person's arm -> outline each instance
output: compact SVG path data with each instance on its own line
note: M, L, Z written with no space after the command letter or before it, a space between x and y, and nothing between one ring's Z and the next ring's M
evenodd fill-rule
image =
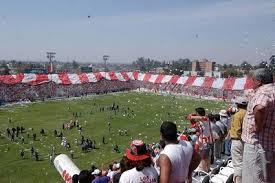
M267 93L262 93L258 95L257 96L256 100L252 108L253 109L253 113L255 121L255 128L256 132L260 132L263 128L265 124L266 110L269 105L270 99L270 98Z
M169 183L170 174L172 169L172 166L170 160L167 155L161 154L158 163L159 161L160 171L160 183Z
M264 119L266 115L266 108L264 106L260 105L256 105L254 108L253 112L255 120L255 122L256 132L260 132L263 128L265 124L265 120Z

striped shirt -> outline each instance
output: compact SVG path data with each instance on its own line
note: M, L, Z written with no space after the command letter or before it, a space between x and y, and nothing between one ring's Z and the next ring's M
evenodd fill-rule
M247 143L252 144L261 144L264 149L268 151L272 151L275 152L275 85L273 84L267 84L258 88L258 89L254 95L249 102L247 109L247 112L243 123L242 140ZM260 132L256 132L255 124L255 120L253 112L254 108L258 105L262 105L261 106L265 107L266 115L263 120L264 120L265 124L263 128Z

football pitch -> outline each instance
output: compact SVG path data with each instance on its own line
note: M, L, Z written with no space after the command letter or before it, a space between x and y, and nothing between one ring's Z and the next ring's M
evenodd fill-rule
M147 93L128 92L124 93L120 93L86 97L82 98L66 99L25 104L18 104L8 107L0 108L0 128L1 132L0 143L0 182L15 183L49 183L64 182L54 166L48 159L54 145L56 149L56 154L64 153L70 156L70 151L74 150L74 157L73 162L81 169L90 169L92 164L100 168L107 167L109 163L115 160L119 160L123 155L125 150L133 139L141 139L147 143L158 142L160 137L159 128L162 121L167 120L176 122L179 130L183 130L188 123L185 118L186 115L194 111L195 107L205 107L207 112L217 112L221 109L226 107L226 103L223 102L194 99L183 97L166 96ZM24 137L24 143L17 137L13 143L7 135L6 129L11 127L22 126L25 128L25 132L21 134L19 132L19 137ZM96 148L88 152L82 152L79 144L82 136L96 141ZM75 127L69 130L62 130L62 124L74 120L75 118L82 127L82 135ZM61 131L71 145L71 147L69 151L62 146L60 138L54 136L54 130ZM31 156L30 149L32 146L38 151L39 157L39 161L35 161ZM114 111L108 110L114 104L119 106L119 111L115 113ZM20 153L21 148L25 150L25 157L21 160ZM118 145L120 152L113 151L114 145ZM126 130L128 134L119 134L119 130ZM42 127L45 131L45 137L40 134ZM32 137L33 132L37 134L35 142ZM106 144L101 143L104 135ZM79 114L77 118L72 115L76 113ZM78 138L78 145L74 142ZM30 138L26 137L29 132ZM100 110L104 107L104 111ZM11 117L11 121L7 120Z

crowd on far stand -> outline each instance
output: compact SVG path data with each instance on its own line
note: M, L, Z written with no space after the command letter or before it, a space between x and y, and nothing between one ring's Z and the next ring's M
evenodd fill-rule
M0 100L4 103L30 101L43 100L63 97L61 98L79 97L89 95L100 94L104 94L112 92L116 92L136 90L144 90L157 93L177 94L190 96L205 97L209 98L209 97L227 100L230 100L235 97L243 94L243 91L239 90L228 90L205 87L187 86L181 84L167 83L162 83L162 84L143 81L112 81L103 79L99 81L94 83L70 84L57 84L53 82L47 82L36 85L30 85L25 83L15 84L6 84L0 83Z

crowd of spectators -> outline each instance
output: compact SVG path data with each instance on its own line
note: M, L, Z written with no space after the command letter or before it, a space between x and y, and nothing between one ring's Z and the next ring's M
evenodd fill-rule
M74 84L66 85L57 84L53 82L47 82L42 84L36 85L31 85L22 83L20 84L10 85L4 84L0 84L0 100L5 102L9 102L30 101L43 100L51 98L56 98L60 97L64 98L73 97L78 97L93 94L102 94L111 92L126 91L132 90L136 89L133 83L129 82L103 80L93 83Z
M94 94L102 94L106 93L123 91L138 90L144 90L157 93L180 94L181 95L193 96L211 98L215 98L227 100L229 101L235 97L243 94L243 91L235 90L237 91L202 87L191 86L187 86L179 84L166 83L162 84L158 84L150 82L136 81L113 81L102 79L103 80L94 83L72 84L64 85L66 84L57 84L53 82L46 82L38 85L34 85L24 84L25 83L11 85L5 84L0 84L0 102L2 103L6 102L7 103L14 102L43 100L53 98L62 98L77 97L89 95Z
M228 90L212 88L200 86L189 86L178 84L167 83L161 84L156 84L149 82L141 82L139 87L147 90L153 92L166 93L173 94L177 94L189 96L193 96L210 98L223 99L230 101L236 97L236 96L240 96L243 95L243 91L239 90Z

